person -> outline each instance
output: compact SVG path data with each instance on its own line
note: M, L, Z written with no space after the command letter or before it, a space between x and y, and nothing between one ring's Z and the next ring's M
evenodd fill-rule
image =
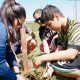
M54 70L57 74L61 74L61 75L69 77L80 78L80 54L79 55L80 49L80 23L75 20L71 20L63 15L61 11L55 6L51 5L48 5L44 8L43 8L41 17L40 21L45 25L49 27L52 30L56 30L54 31L58 32L57 50L58 51L51 53L53 54L47 54L36 57L33 63L34 67L36 67L36 68L40 66L42 64L48 61L51 61L52 65L51 63L50 65ZM66 70L66 68L68 69L70 70ZM54 62L57 61L56 63Z
M37 46L37 42L36 37L33 31L24 24L23 26L26 30L26 34L30 35L26 38L27 44L27 46L28 54L32 52L35 48Z
M21 32L19 31L26 18L26 14L25 9L18 3L14 1L16 0L5 0L2 5L1 8L0 24L0 38L1 36L0 43L0 79L7 80L25 80L18 74L20 74L18 66L14 55L11 49L10 44L16 41L17 39L17 35L19 34L16 34Z
M52 51L53 50L54 51L56 47L56 39L58 36L56 32L51 30L47 27L46 28L43 24L42 26L42 23L37 20L41 17L42 9L38 9L34 11L33 16L35 20L35 22L39 24L40 25L39 30L39 36L42 42L42 44L40 46L40 51L44 53L48 53ZM54 47L51 45L52 41L52 39L55 43L55 47ZM55 36L55 37L54 38L54 36Z
M34 11L33 16L34 17L36 23L38 23L41 26L39 27L39 36L42 42L40 46L40 51L41 51L41 53L39 53L39 55L46 53L48 54L56 50L56 45L57 45L57 38L58 38L58 35L57 32L55 32L54 30L53 31L50 29L48 27L44 26L40 21L38 21L40 18L41 17L42 9L38 9ZM46 64L46 68L44 69L44 71L43 71L43 76L42 77L44 78L45 77L48 75L46 74L47 71L48 70L48 72L50 72L50 75L49 76L51 76L52 74L51 74L50 66L48 66L49 62ZM48 69L49 69L49 70ZM52 71L53 72L53 71Z
M26 20L22 26L24 29L25 27L26 33L26 38L27 46L27 50L28 54L32 52L30 51L33 51L37 45L37 40L35 39L36 37L34 33L27 25ZM21 49L21 40L19 40L17 41L11 45L12 48L16 54L20 54L22 52Z

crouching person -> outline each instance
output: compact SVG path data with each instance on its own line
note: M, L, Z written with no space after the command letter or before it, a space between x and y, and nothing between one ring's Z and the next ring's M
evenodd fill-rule
M17 37L17 31L19 31L26 18L26 13L24 8L20 4L15 2L15 0L5 0L1 7L1 11L0 24L0 37L1 35L0 44L0 80L3 80L1 79L6 80L24 80L22 76L20 74L18 66L14 55L11 49L11 43L15 42ZM20 24L19 22L20 20Z
M35 58L34 62L33 62L35 67L39 67L42 64L48 61L51 61L52 65L51 63L50 65L54 71L55 72L58 74L60 74L64 76L78 78L80 78L80 23L74 20L71 20L63 15L61 11L55 6L49 5L47 5L42 11L41 19L40 19L42 23L49 27L52 30L56 30L54 31L58 32L58 38L57 47L57 51L50 54L47 54L39 56Z
M37 46L37 42L36 37L33 31L28 27L26 22L23 22L25 23L21 26L24 28L25 28L26 36L26 42L27 46L26 49L27 47L27 52L28 54L32 52L35 48ZM21 35L19 34L18 33L18 37L16 42L12 43L11 48L12 46L12 48L16 54L20 54L22 52L21 49L22 49L21 44L21 40L19 36Z

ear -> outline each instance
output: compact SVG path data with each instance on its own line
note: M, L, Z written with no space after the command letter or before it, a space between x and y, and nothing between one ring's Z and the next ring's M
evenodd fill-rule
M54 19L55 17L58 21L60 16L58 15L60 14L54 14Z

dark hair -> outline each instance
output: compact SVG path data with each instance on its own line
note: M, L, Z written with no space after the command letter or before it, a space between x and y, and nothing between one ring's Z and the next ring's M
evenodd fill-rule
M13 22L15 18L17 19L23 17L27 18L26 17L26 13L25 10L20 4L15 2L15 0L8 0L4 1L4 3L2 4L1 11L1 15L7 29L8 37L8 39L12 42L14 42L15 41L17 37L16 34L17 34L13 26Z
M26 17L26 14L25 9L18 3L16 3L12 5L7 8L6 12L5 16L6 14L6 18L9 24L10 23L12 26L13 24L13 22L14 18L18 18L16 19L23 17L27 18Z
M51 5L48 5L42 10L41 21L43 23L47 22L45 21L53 20L54 16L54 14L59 14L60 16L64 16L63 15L59 9L55 6Z
M42 13L42 9L36 9L33 14L33 18L35 14L40 12L41 13Z
M42 9L36 9L33 14L33 16L34 18L36 13L41 13L42 15ZM41 17L38 18L33 21L37 23L41 23L41 19L40 21Z
M15 4L15 0L4 0L3 4L1 6L1 13L3 17L5 17L5 13L8 6L12 4Z

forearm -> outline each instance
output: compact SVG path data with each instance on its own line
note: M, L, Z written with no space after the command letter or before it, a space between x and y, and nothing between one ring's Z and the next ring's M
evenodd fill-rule
M75 58L77 54L78 51L77 51L73 49L71 50L70 48L69 50L57 51L53 53L49 54L47 54L40 56L41 62L51 61L62 60L70 60Z
M18 65L14 55L12 51L8 52L10 53L6 53L6 59L10 67L13 68L13 67Z
M6 57L7 63L8 61L9 66L14 72L15 73L19 73L20 72L19 69L17 62L13 53L14 52L9 52L11 53L7 53Z
M46 53L50 53L50 52L48 44L46 40L43 40L44 52Z

